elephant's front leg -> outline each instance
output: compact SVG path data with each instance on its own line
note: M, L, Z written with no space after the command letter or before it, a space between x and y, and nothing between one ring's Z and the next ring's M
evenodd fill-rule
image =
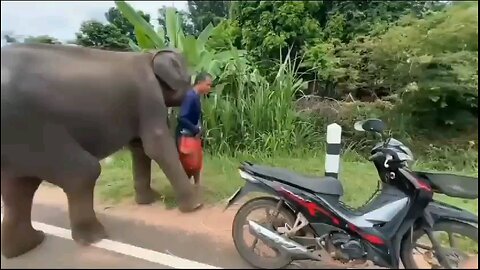
M150 204L154 202L154 201L161 196L151 188L151 159L145 154L141 140L138 139L131 142L129 146L132 156L132 165L133 175L135 194L135 200L137 204Z

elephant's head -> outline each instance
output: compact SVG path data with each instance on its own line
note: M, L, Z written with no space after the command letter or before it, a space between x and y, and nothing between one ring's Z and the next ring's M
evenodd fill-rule
M155 52L153 57L152 64L153 71L161 85L166 106L171 107L180 106L183 99L186 93L191 87L191 77L189 73L186 60L181 53L174 50L166 49Z

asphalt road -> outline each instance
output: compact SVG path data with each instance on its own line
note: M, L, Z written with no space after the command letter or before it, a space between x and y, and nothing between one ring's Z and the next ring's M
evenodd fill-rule
M46 239L40 246L28 253L13 259L7 259L2 256L1 263L1 268L147 268L165 269L180 268L250 268L238 255L234 249L230 247L220 246L203 236L195 235L188 235L174 231L170 228L165 228L150 226L135 221L119 219L104 215L98 215L100 220L106 227L109 233L109 240L105 240L94 246L86 247L78 245L70 239L68 216L64 210L50 206L36 204L33 208L32 218L35 222L33 226L46 232Z
M42 244L33 250L21 256L11 259L1 258L1 269L20 268L54 269L67 268L97 268L112 269L119 268L172 269L176 268L185 269L234 269L253 269L238 254L233 245L218 244L206 235L198 234L188 234L180 230L176 231L171 227L151 226L133 219L121 219L105 214L97 214L98 218L106 228L110 238L88 247L78 245L71 238L69 227L68 213L64 210L50 205L34 204L32 211L33 226L45 232L47 237ZM294 262L288 269L331 269L331 266L324 265L319 262Z

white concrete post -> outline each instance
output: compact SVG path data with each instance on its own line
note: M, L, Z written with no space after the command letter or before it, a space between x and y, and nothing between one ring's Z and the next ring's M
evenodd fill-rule
M327 147L325 163L325 176L329 176L338 179L338 177L340 166L341 137L342 133L342 129L340 125L334 123L327 126Z

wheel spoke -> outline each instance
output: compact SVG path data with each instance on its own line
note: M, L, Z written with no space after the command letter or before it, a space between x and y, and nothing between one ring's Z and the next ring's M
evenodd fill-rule
M253 242L253 243L250 248L253 250L251 251L254 251L257 245L259 239L257 238L259 237L256 237Z
M448 232L449 241L450 247L455 248L459 247L458 246L457 243L458 245L458 240L457 242L455 238L453 234L454 233Z
M271 214L270 209L266 208L265 209L266 219L267 223L271 223L273 219L273 215Z

